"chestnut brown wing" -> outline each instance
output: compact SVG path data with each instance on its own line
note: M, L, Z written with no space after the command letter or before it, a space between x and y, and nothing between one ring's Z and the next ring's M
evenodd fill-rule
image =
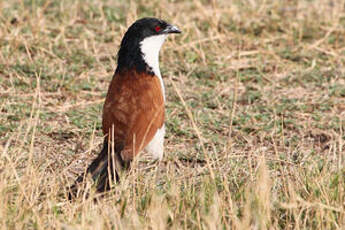
M157 129L161 128L164 122L164 101L161 86L158 77L148 74L139 73L132 71L128 71L114 76L110 85L103 110L103 133L112 137L112 131L114 134L114 140L115 144L124 144L124 148L121 153L122 158L126 161L130 160L142 150L152 139L156 133ZM110 130L114 127L113 131Z

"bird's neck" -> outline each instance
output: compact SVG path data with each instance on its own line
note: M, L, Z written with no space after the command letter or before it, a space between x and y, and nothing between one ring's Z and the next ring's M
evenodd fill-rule
M167 36L165 35L156 35L158 36L153 36L146 38L140 42L140 47L142 55L142 57L144 61L152 72L153 72L153 74L159 78L161 84L162 94L165 102L165 89L164 85L159 66L159 52Z
M160 76L159 61L159 52L161 47L164 42L167 35L159 35L155 36L151 36L144 39L140 41L134 40L128 40L126 39L122 41L120 49L118 53L118 66L116 72L122 71L123 70L134 69L138 72L148 72L155 75Z
M166 36L167 35L156 35L158 36L153 36L146 38L140 42L140 48L142 55L142 57L145 62L155 75L161 78L161 75L159 65L159 52L163 43L164 43Z
M140 42L140 47L143 59L149 68L153 73L153 74L157 76L161 84L162 92L163 97L165 102L165 90L163 80L160 69L159 68L159 52L164 42L167 35L164 34L162 35L153 36L146 38Z

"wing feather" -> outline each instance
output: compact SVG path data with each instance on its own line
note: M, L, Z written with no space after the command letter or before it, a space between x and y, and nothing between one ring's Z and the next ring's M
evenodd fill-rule
M136 155L150 142L159 128L161 128L164 122L164 100L160 83L158 77L149 74L139 73L133 71L129 71L114 76L110 85L103 110L103 131L105 135L112 135L111 128L114 127L114 143L125 143L125 147L121 153L123 159L127 161L132 159Z

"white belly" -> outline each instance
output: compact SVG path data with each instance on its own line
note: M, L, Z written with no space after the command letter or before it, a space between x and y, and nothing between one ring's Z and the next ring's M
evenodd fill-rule
M163 158L164 146L165 127L164 123L163 126L159 129L157 131L153 138L145 148L145 150L151 154L152 154L153 158L160 160Z

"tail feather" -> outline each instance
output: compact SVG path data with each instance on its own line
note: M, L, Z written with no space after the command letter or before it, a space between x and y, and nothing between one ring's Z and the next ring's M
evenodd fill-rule
M84 179L85 179L89 173L95 182L97 192L103 192L109 190L111 185L110 181L115 182L119 182L119 171L125 167L125 163L122 159L120 154L123 149L123 144L115 144L114 153L114 160L111 153L112 152L107 140L105 140L103 144L102 150L96 158L92 162L87 169L85 173L84 173L78 177L73 185L69 189L69 193L68 197L70 201L77 196L78 190L83 183Z

